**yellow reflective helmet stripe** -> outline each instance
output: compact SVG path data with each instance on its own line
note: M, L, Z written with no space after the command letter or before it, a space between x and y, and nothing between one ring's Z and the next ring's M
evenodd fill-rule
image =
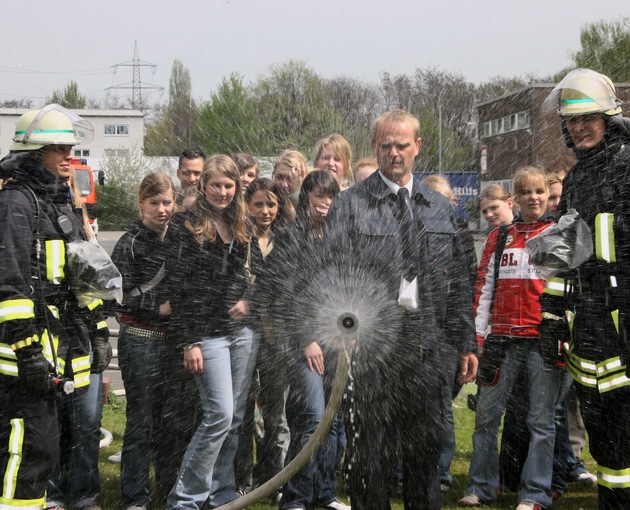
M626 488L630 488L630 468L620 469L613 469L598 465L598 484L613 489Z
M65 253L65 242L62 240L46 240L45 244L46 246L46 262L47 280L56 284L58 284L64 279Z
M34 318L34 304L32 300L28 299L13 299L0 302L0 324L10 320L29 319Z
M613 227L614 221L614 215L611 213L600 213L596 215L595 222L595 252L598 260L603 260L607 262L616 262L615 240Z

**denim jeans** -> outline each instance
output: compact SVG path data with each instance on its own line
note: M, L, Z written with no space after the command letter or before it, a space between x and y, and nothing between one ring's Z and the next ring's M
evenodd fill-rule
M323 376L314 371L310 371L302 351L295 349L290 352L288 361L289 379L289 391L287 403L287 415L291 436L287 460L287 464L302 450L323 418L334 378L337 360L337 351L333 349L324 350L325 368ZM330 431L316 452L295 476L289 480L283 489L281 508L300 506L306 509L318 504L328 503L336 497L336 466L337 434L336 425L339 421L334 418Z
M554 411L561 394L561 370L542 361L536 339L514 339L507 344L498 382L493 386L481 386L477 407L475 429L473 436L473 453L469 469L470 483L466 493L476 495L484 501L491 501L496 499L499 486L499 462L497 439L501 419L519 364L525 364L527 368L530 401L527 418L527 425L530 432L529 452L523 468L519 500L537 503L544 507L550 506L552 502L551 487L555 434Z
M561 396L555 410L556 437L554 455L553 475L552 482L552 491L561 494L565 494L567 487L567 477L574 472L578 473L586 471L582 463L575 458L569 437L568 424L567 401L568 395L573 381L571 375L565 371L561 377Z
M59 462L49 482L47 492L47 506L51 507L56 505L80 509L89 505L96 505L100 489L98 461L99 461L100 433L102 410L102 374L91 374L87 393L63 395L59 410L61 437L61 452Z
M156 475L160 483L169 484L160 478L162 462L166 462L168 452L161 450L165 446L163 441L157 438L157 434L163 432L160 422L165 380L170 375L162 370L162 359L166 357L170 350L166 342L139 337L128 333L122 327L118 344L119 362L126 395L126 423L123 441L120 478L123 509L133 506L148 506L150 501L150 491L149 474L152 461L155 465ZM174 479L169 482L174 483Z
M289 445L290 434L286 416L286 403L288 388L284 351L278 343L261 341L258 352L256 367L259 379L259 387L250 384L245 417L241 426L236 466L237 486L248 493L253 486L263 484L282 470ZM254 415L256 401L264 423L264 434L262 438L256 435ZM254 466L252 437L256 438L256 465Z
M203 418L186 451L177 480L167 499L167 509L186 508L197 510L211 495L210 506L219 506L237 498L234 474L234 460L238 444L238 429L243 417L249 385L254 366L257 346L257 341L251 328L241 326L224 336L203 338L200 345L203 357L203 372L195 375L203 413Z

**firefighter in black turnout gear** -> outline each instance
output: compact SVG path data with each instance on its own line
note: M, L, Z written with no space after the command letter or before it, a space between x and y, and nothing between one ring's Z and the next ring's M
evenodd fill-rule
M578 69L569 73L556 87L544 102L543 109L557 109L562 119L562 128L567 145L574 151L578 161L564 180L562 196L558 211L559 216L574 208L591 229L594 255L576 269L548 280L545 292L542 296L541 350L551 358L558 353L558 340L562 343L566 366L575 381L585 424L590 438L590 452L598 464L598 496L600 509L630 509L630 288L630 120L621 116L621 104L610 78L591 70Z
M101 313L102 303L98 298L87 302L84 295L80 302L71 285L75 273L68 257L68 243L87 239L82 222L72 208L68 183L72 146L78 143L78 134L90 131L91 125L58 105L50 105L42 109L27 112L18 120L10 154L0 162L0 176L5 183L0 195L0 484L0 508L20 510L45 508L45 488L59 456L59 432L56 402L61 391L86 391L90 373L104 371L111 356L107 326Z

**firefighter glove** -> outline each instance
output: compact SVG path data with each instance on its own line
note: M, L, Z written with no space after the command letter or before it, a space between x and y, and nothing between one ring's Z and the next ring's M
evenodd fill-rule
M54 393L54 384L51 377L52 371L52 367L48 360L43 355L41 346L37 344L20 349L16 351L18 371L19 388L21 393L36 397L40 397Z
M106 328L101 328L94 333L91 338L92 356L91 373L95 374L99 374L105 371L109 365L112 357L112 347L109 341L109 330Z
M562 354L562 343L568 339L568 329L564 318L549 314L544 314L543 318L538 327L539 335L539 344L541 356L544 362L557 366L563 365L564 362Z

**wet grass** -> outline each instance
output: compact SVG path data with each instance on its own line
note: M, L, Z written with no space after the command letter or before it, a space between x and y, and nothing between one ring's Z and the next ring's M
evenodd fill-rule
M113 434L112 444L101 450L100 459L101 496L100 502L104 510L121 510L121 503L119 479L120 465L108 462L107 457L119 451L121 447L124 428L124 401L113 397L110 404L104 405L103 426ZM472 451L472 433L474 429L475 414L466 408L466 395L461 395L454 402L457 443L455 458L452 465L454 480L452 489L443 496L442 507L450 509L458 508L457 501L463 494L468 482L468 467ZM592 510L597 509L596 488L574 483L569 485L568 492L553 505L553 510ZM502 496L490 508L503 509L514 509L517 503L517 494L507 494ZM584 456L588 469L594 473L595 465L587 451ZM259 504L253 507L257 510L273 510L277 507L268 504ZM392 499L393 510L403 510L402 500ZM473 391L472 387L465 390Z

